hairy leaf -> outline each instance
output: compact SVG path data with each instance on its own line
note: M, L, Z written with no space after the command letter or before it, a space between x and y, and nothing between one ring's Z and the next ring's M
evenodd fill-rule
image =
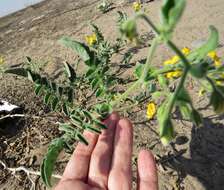
M64 142L62 138L58 138L58 139L53 140L48 149L47 154L46 154L41 166L41 177L44 183L49 187L53 186L52 185L51 182L51 178L53 171L55 163L60 152L63 150Z
M58 41L62 44L67 47L72 49L73 50L82 58L85 63L89 61L90 59L89 48L85 45L68 37L64 36L66 37L63 37Z
M66 73L68 77L71 82L74 82L76 78L76 74L74 69L72 67L68 62L64 62L64 65Z
M210 31L210 35L208 41L198 49L195 51L194 55L197 54L197 59L201 59L205 57L209 52L214 50L218 47L219 39L219 35L217 29L213 26L211 26L209 27Z
M173 29L179 20L184 10L186 2L184 1L186 0L164 0L164 2L161 9L161 11L162 25L164 30L169 32L169 31L173 30Z
M50 101L51 93L48 92L45 96L44 99L44 103L48 105L48 104Z
M10 68L12 69L8 69L4 72L6 73L13 74L24 77L27 77L27 70L23 68Z
M78 140L84 144L87 145L89 144L87 140L85 138L81 133L77 133L76 135L77 139Z
M40 94L43 88L43 86L38 84L38 85L35 86L35 94L38 95Z

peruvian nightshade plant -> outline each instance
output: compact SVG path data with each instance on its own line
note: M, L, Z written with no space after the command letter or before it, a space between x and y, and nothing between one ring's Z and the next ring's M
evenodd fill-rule
M93 34L86 37L87 44L76 41L68 37L63 37L58 41L65 46L74 50L79 56L87 68L84 74L77 73L73 66L64 61L64 67L67 78L62 84L58 84L32 69L32 62L31 58L27 58L27 63L28 67L7 69L6 68L5 73L10 73L26 77L35 83L35 94L44 96L44 102L54 110L63 116L58 128L63 132L63 135L52 142L44 159L41 168L42 179L47 186L51 186L51 177L54 165L59 154L64 149L71 152L73 145L76 140L88 145L88 139L85 139L82 134L83 130L88 130L100 134L102 129L106 129L106 127L101 121L113 111L120 111L133 108L146 101L148 94L150 101L147 108L147 118L151 119L156 116L159 124L159 133L162 144L167 145L174 137L174 130L172 117L176 108L180 110L182 118L192 121L194 125L199 126L203 124L202 116L195 107L185 85L186 80L190 77L208 92L208 96L215 112L220 114L224 113L224 75L223 77L224 66L218 62L218 58L214 52L218 45L218 32L214 26L210 26L210 36L207 42L197 49L189 50L188 48L180 49L172 42L172 37L174 29L182 14L185 6L185 0L164 0L161 10L161 22L156 25L141 11L136 12L135 17L129 18L125 13L119 12L118 26L123 37L115 40L113 44L105 40L103 34L96 25L92 25L93 30ZM155 33L155 37L150 45L147 58L142 60L136 65L132 79L121 77L120 67L124 67L129 65L133 54L129 52L123 53L123 58L119 66L115 67L111 60L113 56L119 54L126 44L125 37L131 41L135 40L138 42L139 35L137 29L137 20L142 19L152 28ZM171 60L166 61L162 67L157 67L152 65L152 59L157 48L160 44L165 44L177 55ZM119 86L128 86L124 91L118 92Z

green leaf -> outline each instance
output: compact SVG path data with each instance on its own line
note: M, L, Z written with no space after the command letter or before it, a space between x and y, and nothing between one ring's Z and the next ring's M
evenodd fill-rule
M60 100L56 97L54 97L52 98L51 107L54 112L57 108L59 101Z
M165 92L157 91L151 94L152 95L152 99L155 100L156 100L165 94L163 93Z
M90 131L94 132L98 134L101 134L101 130L95 127L90 126L92 125L87 124L83 127L86 127L84 128Z
M96 125L102 129L107 129L107 126L100 121L96 120L94 120L94 122Z
M169 24L171 28L174 28L177 23L180 19L183 13L186 3L186 1L184 0L175 0L175 7L172 8L169 13Z
M91 24L92 28L93 26L93 33L95 33L97 37L97 42L100 43L98 42L104 41L104 37L102 33L98 27L98 26L92 23Z
M185 0L164 0L164 2L162 6L161 10L162 26L164 31L168 32L172 31L175 26L181 17L182 14L184 10L186 4Z
M27 70L23 68L11 68L13 69L8 69L4 72L6 73L13 74L24 77L27 77Z
M68 62L64 62L64 65L66 73L68 77L71 82L74 82L76 78L76 74L74 69L72 67Z
M214 111L218 114L223 114L224 112L224 87L219 86L215 86L215 90L214 88L210 98L210 103L213 107Z
M133 39L137 38L138 34L137 31L137 27L136 20L134 19L129 19L125 20L121 25L120 28L120 32L130 40L132 41Z
M192 121L196 126L200 126L203 122L203 119L201 115L197 110L193 109L191 113L191 116L190 117Z
M158 75L158 78L159 86L160 84L161 88L166 89L168 86L168 81L165 76L164 78L164 75L160 75L162 74Z
M135 69L134 73L138 79L139 78L140 78L142 74L143 68L144 66L142 64L138 64L136 68Z
M26 58L29 63L33 61L32 60L29 56L26 56Z
M53 140L49 147L46 155L44 159L43 160L41 167L41 177L44 183L49 187L53 186L52 185L51 182L51 178L53 171L55 163L60 152L63 150L64 142L62 138L57 139Z
M57 86L55 82L50 82L50 87L53 92L57 92Z
M48 105L50 101L51 93L48 92L45 96L44 99L44 103Z
M85 110L82 111L86 118L87 117L88 119L92 119L92 116L90 112Z
M96 93L96 97L97 97L101 96L104 92L104 89L102 88L98 88L100 89L97 89Z
M91 86L93 90L97 88L99 84L100 81L99 78L97 78L93 79L93 81L91 82Z
M71 88L69 88L67 93L68 101L68 102L73 103L74 93L73 89Z
M67 104L65 103L63 103L62 108L63 113L68 116L69 114L69 109Z
M74 124L78 124L77 123L80 125L84 124L83 123L82 119L80 118L76 115L71 115L71 119L73 123L74 121Z
M89 144L87 140L85 138L81 133L77 132L76 136L77 140L78 140L84 144L87 145Z
M85 45L68 37L64 36L66 37L63 37L58 41L66 47L70 48L76 52L83 60L85 63L89 61L90 60L90 56L89 52L90 52L89 48Z
M183 87L182 87L177 96L177 99L175 100L184 102L189 103L191 104L192 100L191 102L191 98L187 90Z
M107 117L112 111L112 108L110 104L106 103L104 103L96 105L96 109L97 111L102 117L103 118Z
M195 77L196 78L202 78L206 76L209 66L209 62L206 60L202 60L198 63L194 63L190 65L190 71L191 75Z
M209 52L214 50L218 47L219 41L219 35L218 30L213 26L211 26L209 27L210 31L210 36L207 42L198 49L196 50L194 54L197 58L197 59L201 59L205 57Z
M61 97L63 94L63 89L64 91L63 87L59 86L57 86L57 94Z
M35 86L35 94L38 95L40 94L43 88L43 86L38 84Z
M190 105L188 103L181 101L183 102L179 101L178 102L178 106L180 110L181 114L184 119L189 120L191 119L192 111Z
M91 69L90 67L86 73L86 77L90 78L91 77L92 77L95 72L96 68L95 67L93 68L92 66Z

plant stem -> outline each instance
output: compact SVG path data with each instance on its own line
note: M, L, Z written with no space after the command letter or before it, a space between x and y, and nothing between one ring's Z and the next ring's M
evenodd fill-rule
M153 39L151 46L149 49L148 55L147 58L145 65L143 69L144 70L139 80L143 83L147 77L148 74L150 69L151 63L152 58L158 45L158 37L157 37Z
M127 98L129 95L130 94L134 91L135 91L139 88L140 84L140 80L138 80L135 82L122 94L114 101L111 103L111 105L113 108L119 104L122 100Z
M185 67L185 68L189 69L190 65L189 61L187 60L185 56L176 46L172 41L167 41L167 45L175 52L182 61Z
M168 110L167 114L168 113L172 114L171 113L173 108L178 95L181 89L184 85L185 80L187 76L188 72L189 69L187 68L185 68L183 72L183 74L179 83L174 93L170 102L169 101Z
M129 88L121 95L114 101L111 103L112 107L114 107L118 104L124 99L126 99L129 95L130 94L134 91L136 91L139 87L145 80L149 72L151 61L156 49L158 45L158 38L154 38L152 42L152 44L150 48L149 49L149 50L146 62L143 71L144 69L144 71L139 79L140 80L138 80L132 84L133 85Z
M175 44L172 43L174 42L168 41L167 40L167 45L175 52L182 61L184 66L184 69L183 74L179 83L176 89L168 106L168 113L171 113L176 100L179 93L181 89L184 85L185 80L187 76L188 72L190 68L190 64L189 62L181 51L177 48Z

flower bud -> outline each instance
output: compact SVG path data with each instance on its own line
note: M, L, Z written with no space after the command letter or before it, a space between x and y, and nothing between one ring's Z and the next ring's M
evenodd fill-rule
M137 33L136 21L133 19L130 19L126 20L126 21L122 23L120 30L122 34L126 36L130 41L132 41L137 38L138 34Z
M206 76L209 64L207 63L209 62L204 61L203 62L197 63L192 64L190 69L190 73L195 77L198 78L202 78Z
M173 125L170 119L165 120L161 125L160 128L160 139L163 145L166 146L173 140L174 136L174 132Z

